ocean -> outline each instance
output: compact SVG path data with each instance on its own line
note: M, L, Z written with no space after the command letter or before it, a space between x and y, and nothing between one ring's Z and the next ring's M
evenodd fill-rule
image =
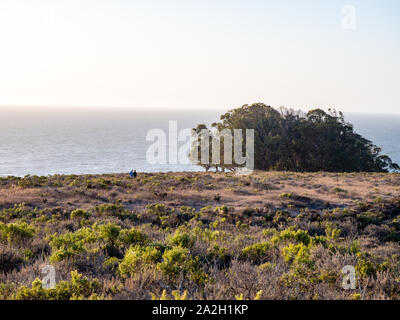
M210 124L218 120L224 110L168 110L149 109L59 108L9 108L0 108L0 176L50 175L57 174L92 174L128 172L132 169L142 172L197 171L202 169L192 164L150 164L146 159L146 151L153 142L145 140L147 133L153 129L161 129L166 133L168 145L169 121L177 121L178 130L195 127L198 123ZM396 162L400 163L400 115L366 114L354 114L345 114L347 120L353 123L356 132L371 140L377 145L383 148L383 153L388 155Z

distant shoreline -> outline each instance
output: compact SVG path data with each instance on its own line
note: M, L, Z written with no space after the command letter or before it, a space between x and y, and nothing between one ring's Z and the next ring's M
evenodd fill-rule
M282 171L264 171L256 170L250 175L265 174L315 174L342 175L400 175L400 172L390 172L386 173L380 172L331 172L327 171L311 172ZM101 176L125 176L129 177L129 171L125 172L103 173L88 173L84 174L68 173L59 173L44 175L31 174L23 175L0 175L0 178L15 178L38 177L44 177L49 178L59 176L67 177L68 176L90 176L94 177ZM201 171L158 171L138 172L139 175L175 174L222 174L229 175L246 176L227 171L225 172L220 171L216 172L211 170L207 172L205 170Z
M71 176L82 177L97 177L106 176L110 177L117 176L125 176L129 178L129 172L116 172L114 173L89 173L85 174L67 173L58 173L46 175L29 174L25 175L0 175L0 179L11 178L16 178L21 179L29 177L41 177L48 178L60 176L65 177ZM251 174L249 176L260 174L316 174L339 175L400 175L400 172L390 172L386 173L380 172L330 172L326 171L314 172L306 172L284 171L262 171L256 170ZM247 175L242 175L231 172L221 172L223 171L216 172L211 170L207 172L203 170L204 171L160 171L138 172L139 176L142 175L177 174L211 174L228 175L245 176Z

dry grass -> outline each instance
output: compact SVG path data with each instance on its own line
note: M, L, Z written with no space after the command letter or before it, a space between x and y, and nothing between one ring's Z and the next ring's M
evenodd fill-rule
M240 296L247 299L325 299L399 299L400 264L398 258L400 235L399 224L395 220L400 214L400 174L256 172L250 176L219 173L174 173L140 174L136 180L125 174L12 178L0 178L0 221L3 225L0 248L0 298L9 299L14 298L21 285L30 286L34 278L41 278L40 266L51 263L56 267L58 281L70 279L70 272L76 270L89 278L98 278L101 284L98 294L105 298L122 299L149 299L154 295L159 298L164 290L170 294L173 290L187 291L189 299L233 299ZM190 257L200 260L196 270L207 277L206 281L194 280L192 272L183 272L175 279L160 271L162 261L136 266L135 272L125 275L118 269L132 243L127 242L117 248L102 240L85 247L80 253L57 262L49 261L55 250L51 243L51 236L78 232L84 227L92 228L96 224L104 225L111 223L127 230L133 227L148 238L145 247L152 243L162 244L167 251L177 247L169 240L178 230L193 239L189 247ZM304 245L297 239L274 240L286 231L303 230L312 239L324 238L321 244L305 244L307 263L285 261L284 251L291 245ZM345 292L341 287L341 268L348 264L357 266L359 288ZM6 227L16 223L25 223L35 229L32 237L7 238ZM264 243L271 245L255 260L243 254L245 247ZM95 210L98 206L115 203L120 205L125 215ZM161 217L147 207L153 204L163 205L167 212ZM77 209L89 212L89 217L73 218L70 213ZM115 257L115 267L105 267L105 260ZM337 236L331 236L329 229L341 230ZM11 285L12 289L3 289Z

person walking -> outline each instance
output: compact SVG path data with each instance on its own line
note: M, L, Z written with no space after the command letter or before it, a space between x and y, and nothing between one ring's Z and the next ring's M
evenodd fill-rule
M137 173L136 170L131 170L129 174L131 178L136 178L137 177Z

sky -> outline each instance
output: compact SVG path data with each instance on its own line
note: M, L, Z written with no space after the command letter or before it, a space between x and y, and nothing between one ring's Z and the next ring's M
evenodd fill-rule
M52 107L69 106L207 109L226 109L261 101L275 107L283 106L306 110L317 107L326 109L332 107L347 112L386 113L400 113L400 0L274 0L4 0L0 0L0 106L48 106Z

